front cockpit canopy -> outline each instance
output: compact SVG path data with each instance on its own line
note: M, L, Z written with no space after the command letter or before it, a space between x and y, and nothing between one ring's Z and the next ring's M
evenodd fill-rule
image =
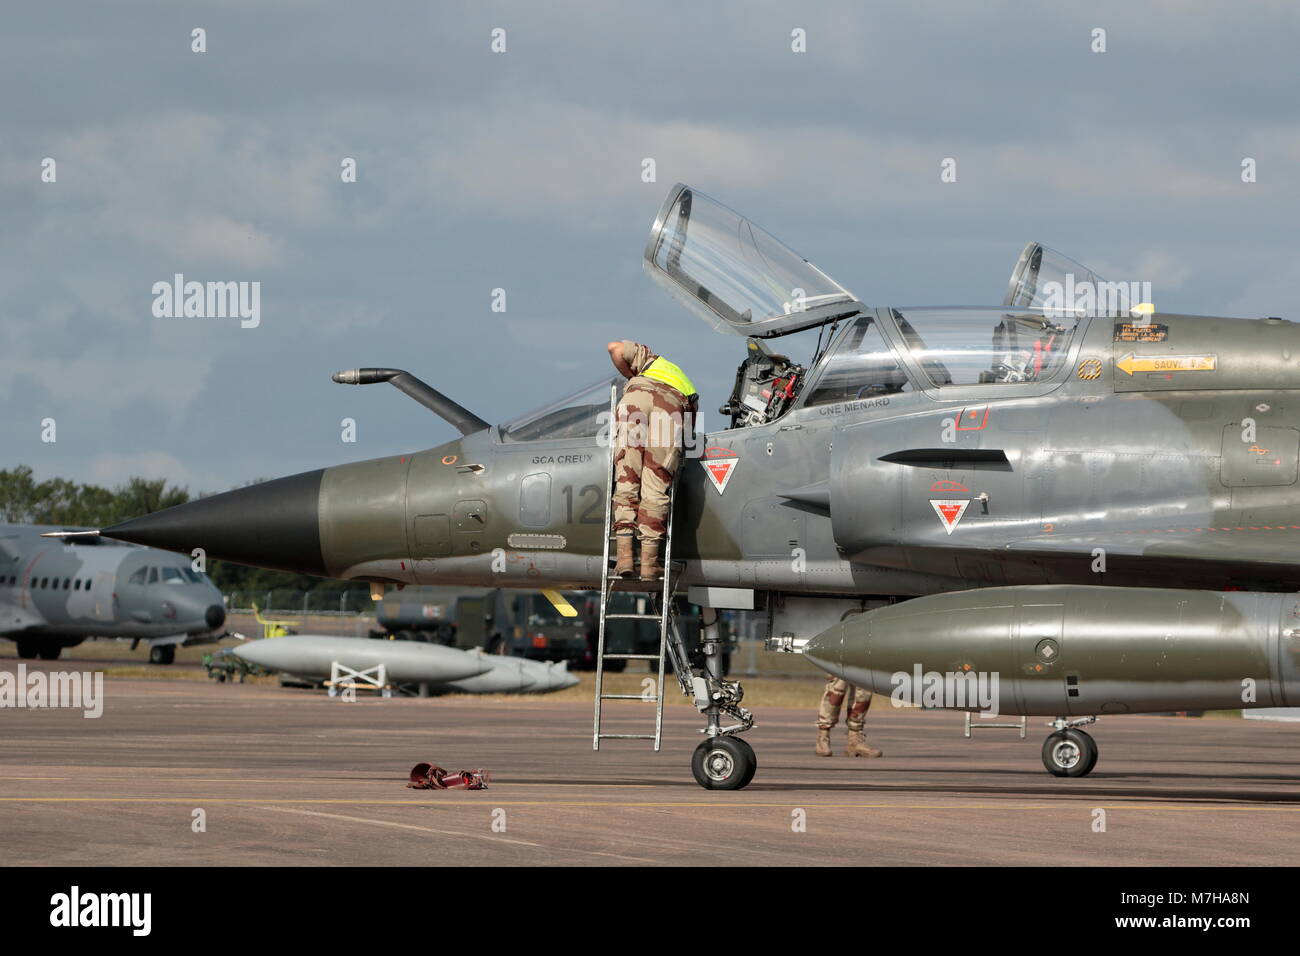
M609 421L611 406L611 388L618 388L620 393L625 381L618 376L606 376L563 397L531 411L500 427L501 439L507 442L527 442L545 440L597 437Z
M741 215L683 184L676 184L653 224L644 257L644 266L653 279L719 331L761 337L806 329L855 310L855 297L811 263Z

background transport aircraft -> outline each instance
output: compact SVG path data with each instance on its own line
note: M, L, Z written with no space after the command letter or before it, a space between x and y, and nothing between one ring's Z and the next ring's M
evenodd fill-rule
M42 537L42 533L72 529L32 525L0 525L0 635L16 642L19 657L56 660L64 648L77 646L88 637L125 637L148 644L151 663L168 664L174 660L175 646L217 639L227 617L221 594L206 575L194 571L188 558L150 548L118 543L91 535L59 539Z

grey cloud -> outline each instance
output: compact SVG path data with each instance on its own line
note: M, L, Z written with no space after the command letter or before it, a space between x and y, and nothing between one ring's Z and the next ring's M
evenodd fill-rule
M446 426L388 389L343 389L328 382L329 371L364 364L408 366L489 419L505 419L607 371L603 342L633 334L684 360L711 407L720 403L741 349L704 329L641 277L638 260L649 222L672 180L685 180L749 215L870 302L996 301L1023 241L1035 237L1118 278L1151 279L1163 309L1286 314L1292 295L1300 126L1291 65L1299 11L1290 3L1101 3L1080 7L994 3L725 2L716 4L494 3L174 3L158 1L67 9L29 5L9 14L0 44L0 84L14 92L0 121L0 399L0 442L9 461L85 479L129 466L194 477L201 488L430 445L451 436ZM262 280L264 320L259 330L150 316L150 285L179 271L199 280ZM60 443L40 444L36 424L45 413L59 417ZM493 25L509 30L509 53L495 57L486 46ZM488 311L490 289L506 287L511 310L503 317ZM337 422L357 417L361 442L341 445ZM1092 27L1106 27L1110 53L1087 53ZM59 159L59 184L39 183L39 160ZM958 184L938 183L939 160L957 158ZM189 53L191 27L208 29L209 53ZM358 158L359 182L339 183L341 157ZM1241 157L1259 160L1259 183L1240 183ZM809 54L789 53L789 31L807 29ZM658 183L639 181L642 157L657 159Z

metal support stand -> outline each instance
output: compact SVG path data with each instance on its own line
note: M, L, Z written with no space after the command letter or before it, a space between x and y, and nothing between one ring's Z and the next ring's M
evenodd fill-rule
M331 678L326 683L329 698L337 697L339 688L348 688L380 691L382 698L392 698L392 690L387 678L386 666L382 663L374 667L361 670L355 670L337 661L331 661Z

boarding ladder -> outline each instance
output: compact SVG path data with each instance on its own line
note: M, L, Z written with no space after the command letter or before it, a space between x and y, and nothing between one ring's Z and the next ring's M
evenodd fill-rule
M598 640L596 658L595 704L593 728L593 750L599 750L602 739L651 740L655 751L660 751L663 711L665 664L667 655L672 654L679 683L690 672L676 624L673 606L674 579L679 570L672 562L672 531L677 480L670 485L668 517L661 556L664 573L662 582L644 582L636 578L626 580L613 577L611 566L613 476L615 413L619 389L615 385L611 391L609 457L607 465L605 504L604 536ZM606 653L606 624L613 620L650 620L659 623L658 653ZM653 694L606 694L604 687L604 665L611 660L655 662L657 678ZM603 703L610 700L625 700L651 702L655 705L654 733L607 733L602 730ZM610 613L608 607L612 594L627 591L646 592L654 613Z

